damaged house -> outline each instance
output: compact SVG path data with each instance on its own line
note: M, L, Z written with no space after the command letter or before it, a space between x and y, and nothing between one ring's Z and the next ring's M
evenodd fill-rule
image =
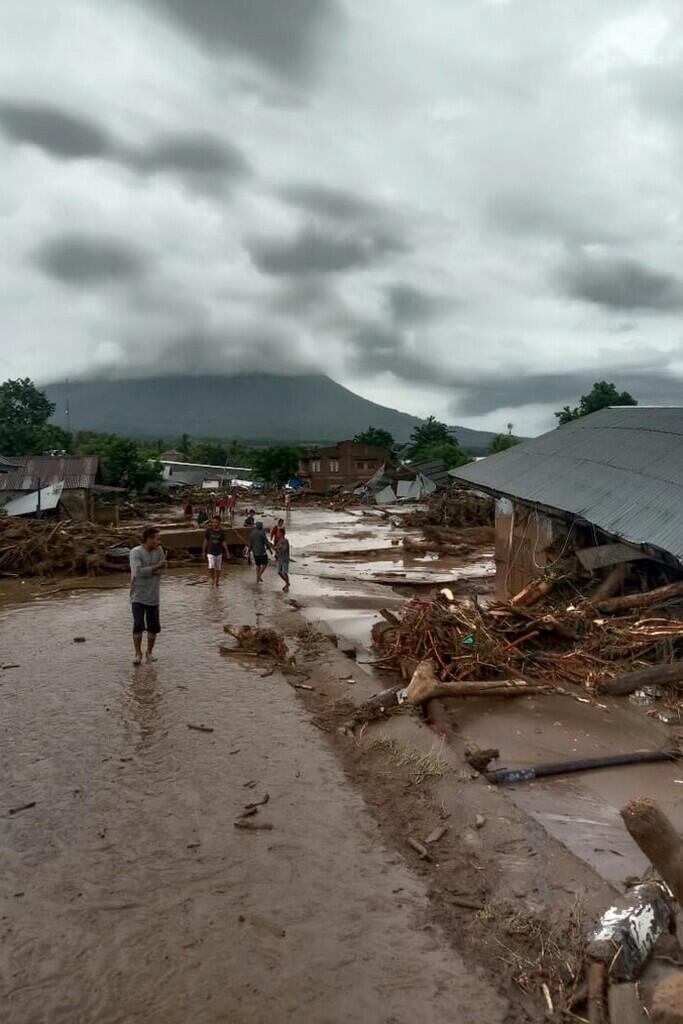
M491 457L451 471L455 479L496 497L496 532L495 547L497 596L504 600L524 589L531 582L555 572L581 579L600 580L601 596L607 597L619 591L626 581L646 583L646 570L650 575L649 585L678 577L683 573L683 408L637 407L612 407L581 418Z
M303 486L317 493L324 493L346 487L353 488L373 477L383 466L392 460L391 451L345 439L332 446L312 449L301 456L299 462L299 475Z

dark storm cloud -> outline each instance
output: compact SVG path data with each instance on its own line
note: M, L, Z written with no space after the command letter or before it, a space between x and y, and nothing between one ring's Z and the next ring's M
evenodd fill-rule
M672 275L652 270L643 264L631 259L610 259L579 256L566 263L557 273L556 278L561 288L567 295L616 310L645 309L664 311L673 311L683 308L683 283Z
M349 335L346 355L348 369L355 374L370 375L387 372L404 381L442 385L450 382L441 365L436 365L413 351L404 335L399 330L379 324L361 324Z
M158 359L163 360L164 373L193 376L209 373L227 374L265 371L276 374L294 375L319 371L308 358L301 354L284 333L272 328L249 328L240 330L229 328L223 331L206 327L199 318L196 324L155 341L149 338L143 351L138 336L124 340L121 344L131 374L153 375L159 371ZM120 373L120 358L98 368L98 377L115 376Z
M146 0L151 4L171 17L180 28L211 53L228 51L245 54L279 75L295 78L305 77L315 62L319 43L324 37L338 31L341 23L341 13L336 0Z
M311 213L339 221L376 219L385 215L386 211L378 205L346 190L308 184L293 184L281 188L280 194L284 200L296 207Z
M0 101L0 125L5 135L17 142L32 144L58 158L67 159L97 158L108 155L111 143L107 134L94 122L56 106L28 101L5 101Z
M620 370L616 363L600 369L562 373L520 374L501 372L500 377L474 381L461 380L462 393L452 404L453 415L481 416L503 408L517 408L542 402L555 404L558 409L567 404L573 407L578 403L581 395L590 392L594 382L603 379L614 382L618 391L626 390L642 404L680 404L682 382L678 380L664 367L648 367Z
M209 185L245 177L250 173L249 163L241 151L232 143L207 132L168 132L135 149L117 141L96 123L57 106L37 104L30 101L13 102L0 100L0 127L8 137L17 142L33 144L55 158L69 160L103 158L141 174L175 174L191 185L204 189Z
M171 171L192 175L223 176L233 178L245 175L249 169L248 161L237 147L221 140L208 133L170 133L157 139L135 153L131 152L128 158L130 165L147 173Z
M395 324L409 326L428 321L446 312L453 301L444 297L431 294L407 284L396 284L386 289L386 294L392 319Z
M389 234L360 237L319 232L312 229L305 229L291 240L273 240L259 239L250 241L247 245L256 266L265 273L277 276L291 276L335 273L370 264L393 252L402 244L397 238Z
M105 236L74 234L63 234L42 244L34 254L34 261L46 275L75 287L90 283L102 283L128 280L136 277L144 271L145 259L136 247L113 238Z

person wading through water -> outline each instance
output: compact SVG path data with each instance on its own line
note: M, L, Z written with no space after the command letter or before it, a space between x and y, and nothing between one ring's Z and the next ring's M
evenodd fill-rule
M159 530L154 527L146 527L142 533L142 543L130 551L129 559L131 575L130 596L133 618L134 665L140 665L142 660L142 633L147 630L147 641L146 658L147 662L156 661L153 652L157 636L161 631L159 614L160 592L160 574L167 564L166 556L159 539Z
M274 550L273 546L270 542L263 528L263 523L258 521L252 531L249 543L249 548L254 558L254 562L256 567L256 582L261 584L263 575L269 563L268 552Z
M203 547L203 555L207 558L210 582L217 587L220 581L223 556L228 557L228 551L225 539L225 533L222 527L220 517L217 513L212 519L210 526L206 529Z
M290 589L289 568L290 554L290 546L289 541L286 536L286 531L283 526L279 532L279 538L276 545L277 565L277 570L278 574L285 584L283 590L286 594Z

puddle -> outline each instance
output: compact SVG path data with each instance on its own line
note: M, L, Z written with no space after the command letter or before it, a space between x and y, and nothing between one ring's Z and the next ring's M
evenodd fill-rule
M683 780L683 769L675 763L661 763L615 767L506 786L505 790L512 800L545 827L548 832L615 884L621 884L626 876L640 874L648 864L624 828L618 811L630 800L647 796L656 798L678 829L683 832L683 792L676 783ZM607 712L565 697L522 698L498 703L492 701L462 702L452 712L464 737L483 747L499 747L502 758L491 767L518 767L648 749L661 749L669 744L668 728L630 705L613 700L607 702Z

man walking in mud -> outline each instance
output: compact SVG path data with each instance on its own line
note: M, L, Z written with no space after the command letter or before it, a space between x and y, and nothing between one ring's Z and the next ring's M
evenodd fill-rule
M225 533L222 527L220 516L215 514L210 524L206 530L203 546L203 556L207 558L210 583L218 588L220 581L223 557L228 558L228 551L225 538Z
M130 593L133 621L134 665L140 665L142 661L142 634L147 630L147 644L145 657L147 662L153 662L157 660L153 653L156 639L160 631L159 605L160 601L160 575L167 564L166 556L159 539L159 530L154 527L147 527L142 531L141 544L130 551L129 557L131 574Z
M249 543L249 550L253 556L256 569L256 582L261 583L265 571L269 564L268 551L274 551L273 546L269 540L263 527L263 523L258 521L252 531Z

